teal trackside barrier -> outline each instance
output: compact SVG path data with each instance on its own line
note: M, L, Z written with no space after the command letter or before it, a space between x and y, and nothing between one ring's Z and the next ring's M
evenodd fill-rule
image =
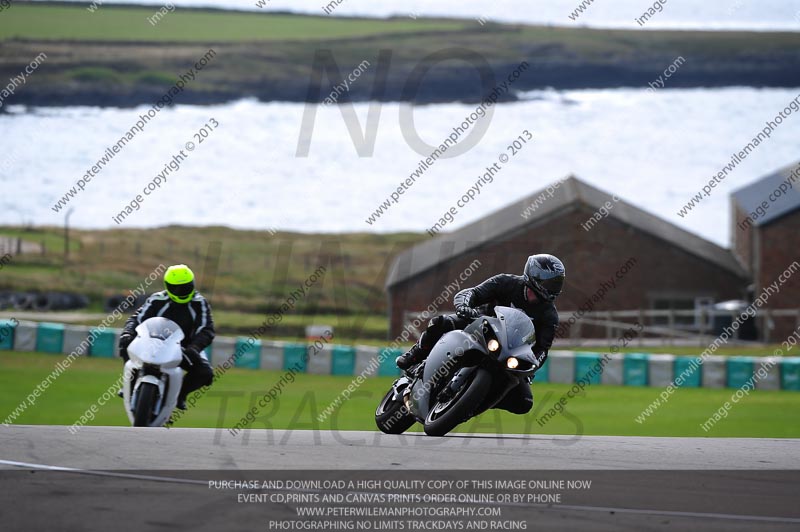
M399 349L384 348L379 350L379 358L381 361L378 371L378 376L399 376L401 373L394 360L404 352Z
M117 355L116 334L114 330L110 329L101 330L95 329L90 332L90 338L93 334L95 337L94 341L90 347L89 352L89 356L97 357L112 358Z
M64 331L64 325L57 323L41 323L37 325L36 338L36 351L50 353L61 353L63 343Z
M261 341L257 340L252 344L248 343L246 338L237 338L234 352L240 354L235 361L235 367L239 368L256 369L260 369L261 349Z
M750 357L728 357L726 371L727 377L726 386L730 388L740 388L746 384L753 376L754 368L754 359Z
M790 358L784 358L781 362L781 388L787 390L800 391L800 357L792 357Z
M692 363L700 361L698 357L679 356L675 358L674 367L674 374L673 381L676 385L686 387L700 387L702 383L702 365L699 364L691 371ZM678 382L679 376L683 381Z
M575 354L575 368L574 381L577 382L584 378L591 384L601 384L602 365L601 363L602 357L599 353L585 353L579 352ZM595 374L591 374L593 370Z
M549 365L547 359L540 369L538 369L535 373L534 383L544 383L549 382Z
M287 370L291 368L299 368L299 371L304 372L306 371L307 363L307 359L306 355L307 351L307 347L303 344L288 344L284 346L284 360L283 369Z
M355 372L355 352L356 354L355 347L334 345L332 350L331 371L331 375L343 375L352 376Z
M649 355L642 353L630 353L625 355L623 362L623 384L630 386L648 386L649 361Z
M16 323L10 320L0 320L0 350L12 350L14 343L14 334L16 326Z

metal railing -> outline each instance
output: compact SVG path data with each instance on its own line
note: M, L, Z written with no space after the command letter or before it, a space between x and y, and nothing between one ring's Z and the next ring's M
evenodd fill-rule
M577 318L566 336L572 344L579 345L584 339L612 341L637 322L642 325L643 329L634 344L643 345L652 340L664 345L682 344L687 345L705 345L719 335L719 326L715 326L716 318L731 318L720 325L729 325L742 313L736 311L707 309L699 310L651 310L638 309L634 310L595 311L579 313L579 311L558 311L563 324L574 314ZM776 319L794 319L795 327L800 327L800 308L796 309L758 309L754 318L757 335L754 341L761 343L769 343L775 339L770 336ZM410 323L423 313L405 311L403 326ZM417 339L421 331L417 331L414 339Z

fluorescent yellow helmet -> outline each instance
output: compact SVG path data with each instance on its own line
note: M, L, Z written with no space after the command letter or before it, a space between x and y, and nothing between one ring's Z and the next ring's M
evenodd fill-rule
M177 303L185 304L192 300L195 292L194 275L191 269L187 266L183 264L170 266L165 273L164 278L164 283L168 296Z

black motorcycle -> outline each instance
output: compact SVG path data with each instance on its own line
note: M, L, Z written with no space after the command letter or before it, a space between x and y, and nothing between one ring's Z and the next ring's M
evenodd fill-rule
M476 319L463 330L456 330L445 333L432 349L426 361L408 369L404 375L395 381L376 409L375 417L378 428L386 434L401 434L417 422L423 423L425 434L433 436L443 436L463 422L495 406L519 382L519 378L532 376L538 367L531 348L535 340L534 327L529 317L518 309L497 306L494 310L494 316L482 316Z

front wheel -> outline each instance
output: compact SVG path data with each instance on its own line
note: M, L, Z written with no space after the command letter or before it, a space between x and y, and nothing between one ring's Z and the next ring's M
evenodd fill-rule
M144 382L139 388L137 395L137 402L134 414L134 427L145 427L149 426L158 394L158 387L152 383Z
M437 402L431 408L424 422L424 430L427 435L434 436L443 436L452 430L459 424L473 416L475 412L490 390L492 383L492 377L488 371L479 368L473 373L470 381L464 383L451 399L443 402Z
M375 419L377 427L383 432L387 434L401 434L411 427L415 422L415 418L408 410L402 400L398 401L394 399L395 389L391 388L385 396L377 408L375 414Z

